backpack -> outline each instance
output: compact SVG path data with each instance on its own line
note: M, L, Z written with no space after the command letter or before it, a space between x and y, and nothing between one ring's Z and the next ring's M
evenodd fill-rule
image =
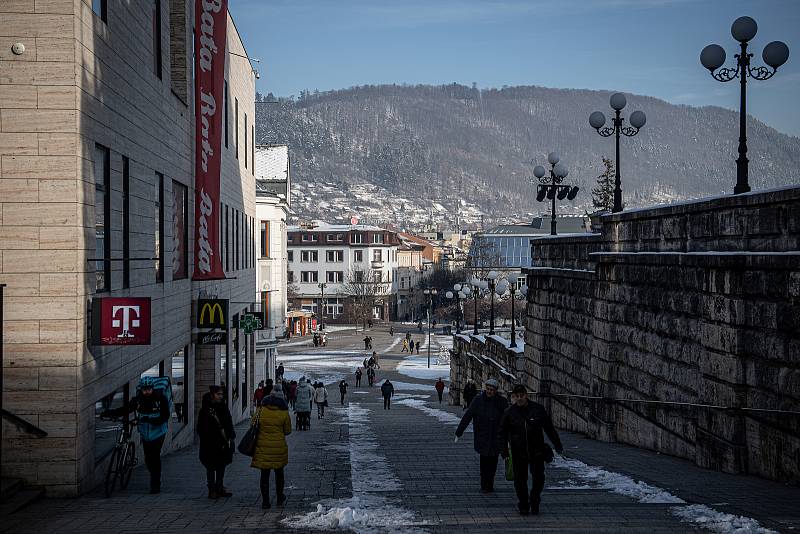
M150 377L153 385L153 389L160 392L167 400L169 404L169 410L171 414L173 411L173 395L171 381L168 376L162 376L160 377ZM141 381L136 388L137 397L141 392Z

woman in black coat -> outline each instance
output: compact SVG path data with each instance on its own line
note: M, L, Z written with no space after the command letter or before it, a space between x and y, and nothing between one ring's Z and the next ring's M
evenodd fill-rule
M210 392L203 395L201 408L198 417L196 429L200 439L199 452L199 458L207 472L208 496L211 500L220 497L229 497L233 495L223 486L225 467L232 463L233 447L235 436L230 412L224 400L224 393L222 388L218 386L210 386Z

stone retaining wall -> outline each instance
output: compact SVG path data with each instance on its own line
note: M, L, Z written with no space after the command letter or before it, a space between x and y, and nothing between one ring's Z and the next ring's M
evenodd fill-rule
M559 238L532 239L535 268L527 270L529 290L525 357L519 374L548 406L557 425L605 440L615 440L695 460L700 465L729 472L748 473L791 483L800 483L800 415L747 411L746 407L800 412L800 187L777 190L604 216L601 233L566 237L559 253Z
M462 397L463 387L470 378L480 389L485 381L491 378L498 380L500 394L508 397L514 384L519 381L517 370L517 366L521 363L523 354L523 342L518 340L518 348L509 348L507 339L497 335L490 336L486 335L458 334L453 337L453 348L451 354L450 398L448 402L452 405L463 405L464 401Z

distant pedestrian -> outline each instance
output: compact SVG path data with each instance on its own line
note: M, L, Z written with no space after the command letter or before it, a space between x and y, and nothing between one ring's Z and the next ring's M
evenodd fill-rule
M378 352L374 351L372 353L372 358L374 362L374 365L376 369L380 369L379 358Z
M441 377L440 377L434 386L438 396L439 403L441 404L443 399L443 392L445 388L445 384L443 381Z
M280 363L276 371L276 380L281 381L283 380L285 369L282 363Z
M235 434L229 409L224 400L222 389L218 386L212 385L207 393L203 394L196 427L199 439L199 458L202 465L206 468L208 492L208 499L226 498L233 495L223 485L226 466L232 463Z
M515 490L518 498L518 509L521 515L538 514L541 495L545 480L544 463L552 460L552 449L545 444L543 435L546 433L557 453L562 454L563 448L560 439L544 406L528 399L527 389L521 383L512 389L512 405L503 413L498 434L498 447L503 458L508 458L510 449L512 457ZM528 470L532 478L532 487L528 494Z
M401 354L403 352L409 352L409 341L408 339L404 339L403 338Z
M314 347L318 347L319 345L319 335L318 333L314 333L313 336L313 343Z
M420 348L422 343L419 341L417 341L416 345L415 343L416 350L416 354L419 354Z
M414 346L415 344L413 339L408 341L408 346L411 351L409 352L413 354L414 350Z
M298 384L296 380L291 380L289 387L289 395L288 400L291 407L293 411L295 408L296 396L297 388Z
M254 393L253 398L253 405L257 407L266 394L265 389L265 383L262 379L259 383Z
M252 420L258 422L259 428L254 455L251 463L252 467L260 470L260 487L262 498L262 509L267 509L271 507L269 491L270 472L275 471L275 486L276 502L279 506L285 503L284 484L285 486L284 468L288 463L288 448L285 436L291 433L291 423L288 411L288 407L283 397L281 390L276 388L270 395L264 398L261 405L254 415Z
M369 319L368 322L368 327L371 329L373 327L373 323L372 319Z
M477 388L474 382L470 378L465 385L463 390L464 406L465 409L469 407L472 401L478 393L477 392Z
M392 336L394 335L394 330L393 326L390 326L389 332L391 337Z
M455 431L456 439L461 437L469 424L473 424L473 433L474 449L480 456L480 472L481 492L488 493L493 492L498 460L499 448L497 444L497 439L501 420L505 411L508 407L508 401L497 393L499 385L495 379L488 379L484 385L484 391L473 399Z
M310 385L303 376L296 388L295 408L296 418L296 428L299 430L310 430L310 418L311 406L313 395L313 391Z
M347 382L343 379L342 379L339 384L340 398L340 405L344 405L345 398L347 391L348 386Z
M411 339L411 335L409 331L407 331L405 335L405 338L407 341Z
M357 368L355 372L355 385L356 387L360 387L361 380L362 376L363 372L362 374L361 368Z
M323 332L321 336L321 343L323 347L326 346L327 346L327 333Z
M317 407L318 415L318 419L324 418L325 407L328 405L328 394L326 389L320 381L314 395L314 401Z
M384 383L380 387L383 398L384 404L384 409L390 409L391 399L394 393L394 388L389 379L386 379Z
M364 342L364 349L367 350L370 348L370 338L369 336L365 336L363 340Z
M375 377L375 371L372 367L368 367L367 370L367 374L369 387L371 387L374 385Z
M267 378L265 381L264 386L264 396L266 396L270 394L274 386L273 380L271 378Z

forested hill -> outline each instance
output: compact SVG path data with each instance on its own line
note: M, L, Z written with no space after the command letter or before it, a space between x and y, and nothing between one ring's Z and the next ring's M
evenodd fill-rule
M520 213L539 211L530 181L534 164L546 164L546 154L555 149L570 168L569 181L590 187L602 169L601 157L614 157L614 138L601 138L588 124L588 115L595 110L603 111L610 122L609 92L525 86L483 90L454 84L443 86L370 85L322 93L303 93L299 99L280 99L278 104L257 105L256 135L258 143L282 143L290 146L295 184L334 183L346 189L348 184L370 182L388 195L426 202L435 201L447 206L461 199L478 204L485 213L502 211ZM652 97L629 95L624 117L636 110L644 110L648 122L636 137L622 139L623 186L628 206L731 192L736 180L735 163L738 133L738 114L721 108L674 105ZM751 186L755 189L800 182L800 138L784 135L750 117L748 129ZM591 207L587 188L576 199L576 211Z

